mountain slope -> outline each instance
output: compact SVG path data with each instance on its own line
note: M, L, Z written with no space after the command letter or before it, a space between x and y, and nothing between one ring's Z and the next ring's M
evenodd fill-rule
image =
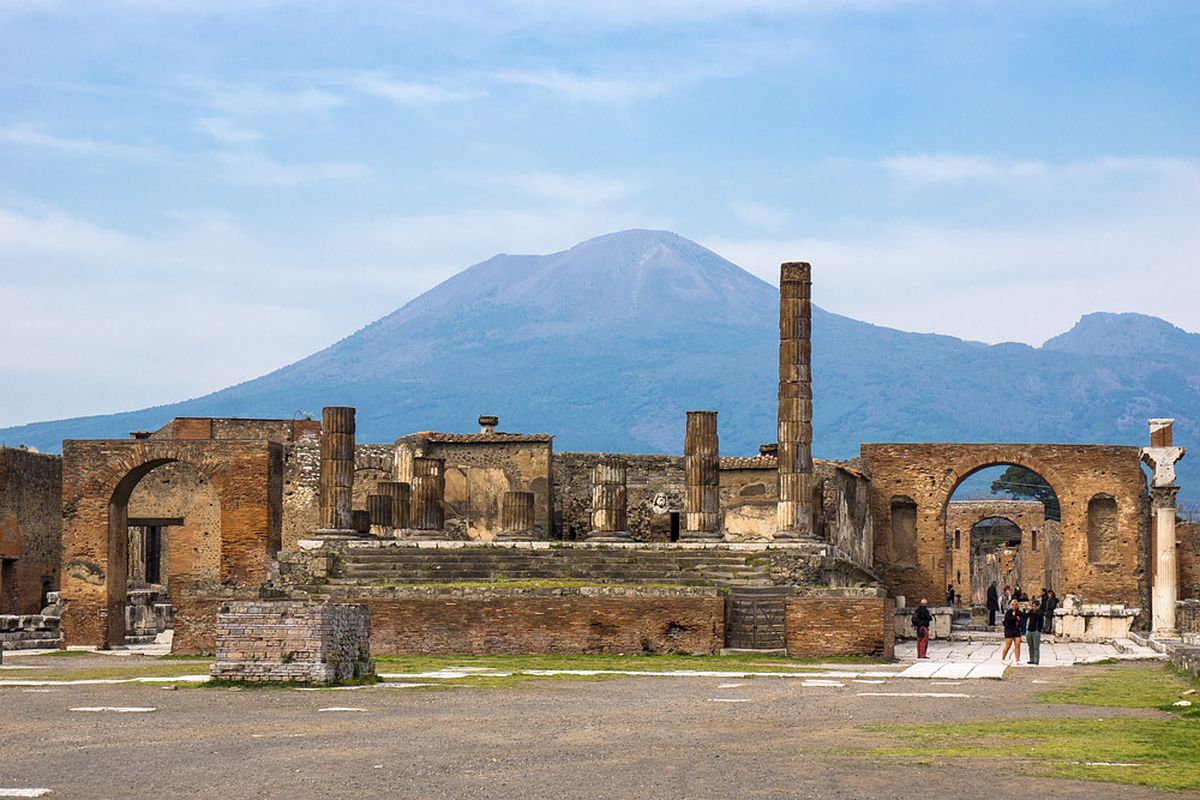
M123 437L133 430L154 428L176 415L292 416L298 409L317 413L324 404L356 405L361 441L388 441L415 429L470 430L478 413L499 413L504 430L553 432L557 448L639 452L680 452L687 408L719 409L723 452L751 454L761 442L774 440L778 290L691 241L662 231L629 231L603 236L550 256L498 256L475 265L340 342L275 372L194 400L135 412L34 424L0 431L0 440L56 451L62 438ZM1199 337L1151 317L1093 314L1040 349L1012 343L990 346L943 336L907 333L859 322L817 308L814 312L815 451L824 457L852 457L863 440L1040 441L1142 444L1147 417L1175 416L1183 444L1200 436ZM820 296L819 264L814 288Z

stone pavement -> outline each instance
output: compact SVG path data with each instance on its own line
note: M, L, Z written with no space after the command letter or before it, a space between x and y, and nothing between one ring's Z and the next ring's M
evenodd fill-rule
M1129 640L1119 640L1115 643L1042 642L1039 667L1059 667L1110 659L1163 659L1163 655L1149 648L1140 646ZM930 642L928 652L930 664L975 664L1002 665L1000 658L1003 640L994 641L971 641L935 640ZM906 640L896 642L895 655L901 662L916 662L916 641ZM1023 641L1020 666L1035 666L1028 664L1028 649ZM1012 666L1011 655L1008 665Z

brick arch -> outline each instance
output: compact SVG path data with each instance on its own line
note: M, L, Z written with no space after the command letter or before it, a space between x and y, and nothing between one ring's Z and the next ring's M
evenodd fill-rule
M206 476L215 490L220 504L220 579L223 589L260 585L267 577L271 557L279 550L282 494L282 446L261 440L147 440L65 441L63 447L63 550L62 589L64 602L63 627L67 644L110 647L124 642L127 554L127 505L134 486L154 468L172 462L187 464ZM186 600L176 613L186 623L195 610Z
M1138 448L1106 445L992 444L911 444L863 444L861 453L872 479L872 514L876 522L875 567L892 593L912 596L938 594L945 588L949 571L945 545L945 508L958 484L972 473L989 466L1016 464L1038 473L1052 486L1062 509L1061 533L1062 591L1079 594L1087 601L1146 605L1149 588L1146 566L1149 526L1145 476L1140 467ZM1087 500L1099 491L1113 495L1118 502L1119 556L1112 564L1096 565L1087 563ZM890 564L881 532L890 529L888 500L897 494L907 494L918 503L918 559L915 568Z

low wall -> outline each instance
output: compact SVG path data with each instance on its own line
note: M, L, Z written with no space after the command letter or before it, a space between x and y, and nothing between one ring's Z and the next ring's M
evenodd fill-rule
M39 614L31 615L0 615L0 650L39 649L56 649L62 646L62 637L59 617Z
M1200 646L1184 644L1169 646L1168 652L1171 662L1178 668L1188 672L1200 678Z
M1181 633L1200 634L1200 599L1188 599L1177 602L1177 627Z
M895 628L895 610L894 599L886 597L802 597L790 597L786 602L785 625L786 648L788 655L798 657L833 657L851 655L862 655L890 659L894 658Z
M364 603L371 611L371 648L376 655L399 654L659 653L717 654L724 643L724 595L715 589L661 589L596 586L568 589L534 590L475 588L349 588L335 593L335 601Z
M1141 610L1137 608L1130 608L1118 605L1085 605L1074 607L1058 608L1055 613L1054 635L1057 641L1098 642L1127 638L1134 622Z
M954 609L950 607L929 607L932 620L930 628L930 639L945 639L950 638ZM895 634L898 639L916 639L915 627L912 623L912 616L915 611L914 607L902 607L895 610Z

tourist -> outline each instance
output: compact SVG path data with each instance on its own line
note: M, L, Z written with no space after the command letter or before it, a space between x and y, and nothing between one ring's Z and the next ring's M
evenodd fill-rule
M1002 650L1002 661L1006 661L1010 649L1014 654L1014 663L1019 663L1021 643L1021 629L1024 615L1021 611L1017 600L1011 600L1003 618L1003 626L1004 644Z
M1058 600L1054 590L1049 590L1043 607L1044 621L1043 630L1050 635L1054 635L1055 625L1055 612L1058 606Z
M927 606L927 599L922 598L918 607L912 615L912 623L914 627L917 639L917 659L928 659L927 652L929 637L929 629L932 622L932 616Z
M998 595L995 583L994 582L989 585L987 590L986 607L988 611L988 626L993 628L996 624L996 615L1000 608Z
M948 584L946 592L946 606L953 608L955 604L956 593L953 584Z
M1044 615L1040 600L1034 598L1031 610L1025 615L1026 627L1026 638L1028 645L1028 664L1037 665L1040 661L1040 643L1041 635L1044 625Z
M1005 585L999 599L1000 599L1000 608L1007 611L1011 603L1014 599L1010 586Z

